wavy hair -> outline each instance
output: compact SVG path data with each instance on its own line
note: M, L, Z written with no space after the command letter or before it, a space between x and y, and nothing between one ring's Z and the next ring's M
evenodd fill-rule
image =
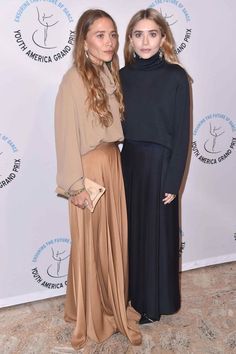
M97 20L105 17L111 20L116 31L117 31L116 23L110 15L104 11L99 9L91 9L84 12L79 19L76 28L76 34L75 45L73 54L74 60L74 64L82 77L84 83L87 90L87 99L89 108L97 115L101 124L106 127L110 126L112 124L113 118L109 107L108 96L99 74L100 68L98 65L94 65L85 53L84 44L86 37L91 25ZM118 40L117 45L112 61L108 65L116 86L115 95L118 101L121 117L124 110L123 98L121 88L119 77L119 65L117 53L118 45Z
M125 42L124 52L125 60L125 64L129 64L133 62L134 58L133 56L134 50L130 42L130 38L132 37L132 33L135 26L140 20L147 19L154 21L160 29L162 35L165 39L161 48L164 54L166 60L171 63L175 63L179 64L179 60L175 52L175 42L172 33L168 24L164 17L156 10L151 8L138 11L131 19L128 25L126 33Z

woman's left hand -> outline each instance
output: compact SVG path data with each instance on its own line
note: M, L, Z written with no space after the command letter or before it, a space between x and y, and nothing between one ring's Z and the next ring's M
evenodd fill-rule
M92 208L92 201L91 201L89 193L85 190L72 197L70 197L71 202L76 206L82 209L86 209L84 208L89 205L90 208Z
M163 204L169 204L175 199L176 195L168 193L165 193L165 196L162 201L165 203Z

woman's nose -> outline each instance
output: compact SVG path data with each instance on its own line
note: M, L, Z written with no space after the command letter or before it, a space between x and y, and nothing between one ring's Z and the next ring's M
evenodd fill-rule
M149 43L148 35L146 34L144 34L143 39L143 44L146 45Z
M112 38L108 35L106 38L105 44L108 46L111 46L112 44Z

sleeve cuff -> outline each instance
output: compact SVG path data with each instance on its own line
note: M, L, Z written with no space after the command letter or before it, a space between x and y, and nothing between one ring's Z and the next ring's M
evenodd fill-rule
M81 177L73 183L68 189L65 189L59 186L57 186L56 191L57 194L62 195L68 198L72 195L78 194L79 192L85 188L84 183L84 177Z
M69 197L71 194L75 194L85 187L84 184L84 178L83 176L81 177L76 181L72 184L66 192L66 193Z

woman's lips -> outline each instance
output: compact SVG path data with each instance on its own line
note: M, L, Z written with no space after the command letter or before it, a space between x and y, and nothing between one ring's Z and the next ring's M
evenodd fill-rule
M140 51L146 53L148 53L152 50L150 49L141 49Z
M114 53L114 51L110 50L112 51L104 51L105 54L113 55Z

